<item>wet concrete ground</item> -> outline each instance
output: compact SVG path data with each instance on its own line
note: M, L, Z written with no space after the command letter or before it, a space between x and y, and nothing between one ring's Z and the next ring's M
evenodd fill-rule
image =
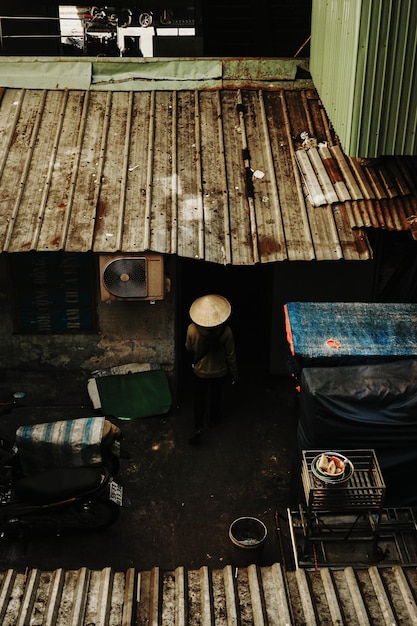
M291 491L291 480L296 449L297 395L289 378L271 376L254 371L241 374L238 384L227 388L223 404L223 419L217 427L207 430L200 445L192 446L187 442L193 427L191 397L184 392L179 403L167 415L129 421L112 419L123 431L123 456L117 480L123 487L128 504L115 524L106 530L93 533L63 535L32 533L21 539L3 539L0 543L0 568L76 569L81 567L98 568L110 566L119 571L131 567L145 570L155 567L171 570L178 566L196 570L205 564L216 569L247 556L234 549L229 537L229 525L239 517L254 516L265 523L268 533L260 561L266 565L283 559L277 531L280 518L277 512L284 513L294 495ZM25 391L25 397L12 413L0 416L0 433L11 436L21 424L96 415L87 392L87 373L44 374L4 371L0 385L1 399L15 391Z

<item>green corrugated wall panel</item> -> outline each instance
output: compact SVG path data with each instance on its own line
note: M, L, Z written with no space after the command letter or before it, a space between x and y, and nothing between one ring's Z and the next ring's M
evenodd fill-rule
M313 0L311 53L310 68L314 82L331 121L346 153L352 156L374 157L385 155L417 154L416 124L417 120L417 0Z
M325 1L317 0L313 1L310 70L316 87L323 103L335 129L344 147L346 146L346 138L352 135L353 110L356 76L361 0L331 0Z

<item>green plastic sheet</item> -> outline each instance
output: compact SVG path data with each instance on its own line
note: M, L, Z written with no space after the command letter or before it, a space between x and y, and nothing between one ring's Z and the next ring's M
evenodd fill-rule
M171 395L165 370L155 370L123 375L116 375L97 378L97 388L100 396L102 412L107 415L122 419L135 419L166 414L171 407L172 401Z

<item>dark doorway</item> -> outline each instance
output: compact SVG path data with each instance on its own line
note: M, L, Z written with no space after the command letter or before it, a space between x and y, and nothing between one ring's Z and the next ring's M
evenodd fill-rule
M190 322L189 309L194 299L209 293L217 293L227 298L232 303L232 315L229 323L234 333L239 369L242 373L252 371L268 373L269 368L269 353L271 330L272 285L272 265L240 266L225 266L187 259L180 259L179 263L178 334L178 368L180 388L187 377L190 365L184 346L186 330Z
M377 270L375 280L375 302L394 302L413 303L417 302L417 241L413 239L409 231L388 231L378 230L369 233L369 237L375 251L377 262Z

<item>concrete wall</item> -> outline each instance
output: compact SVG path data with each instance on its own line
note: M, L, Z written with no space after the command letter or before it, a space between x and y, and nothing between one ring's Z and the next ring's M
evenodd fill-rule
M72 370L82 369L88 371L133 362L142 362L159 363L170 375L174 370L175 352L174 328L175 322L175 263L168 260L165 264L165 274L171 279L172 289L163 300L151 304L145 301L114 302L109 304L100 301L97 286L97 332L87 333L39 334L14 334L12 295L6 255L0 255L0 339L2 348L0 352L0 368L44 369L53 368Z
M100 334L97 346L98 354L90 356L89 365L98 362L100 367L107 367L111 365L135 361L140 362L160 363L166 370L172 370L174 363L174 338L175 318L174 295L172 291L161 301L156 301L154 305L149 302L98 302L98 315L100 326Z

